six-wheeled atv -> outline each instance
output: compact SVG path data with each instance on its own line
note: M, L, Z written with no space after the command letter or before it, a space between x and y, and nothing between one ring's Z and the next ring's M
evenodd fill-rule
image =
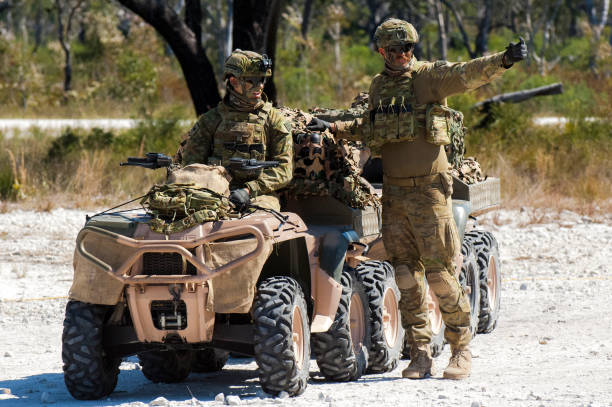
M74 280L66 310L62 343L65 384L76 399L98 399L111 394L116 386L122 357L137 354L144 374L150 381L168 383L183 381L191 372L210 372L222 369L230 352L253 356L257 362L260 383L264 391L273 394L285 392L293 396L301 394L308 383L311 349L322 375L331 380L342 381L355 380L366 372L385 372L397 365L403 341L398 305L399 295L392 268L388 263L367 258L368 241L379 234L380 211L376 208L352 209L328 196L318 206L302 201L292 203L297 213L258 210L239 217L201 223L176 233L162 234L151 230L152 215L143 211L106 212L89 218L77 238L74 256ZM327 218L317 218L312 210L325 212Z

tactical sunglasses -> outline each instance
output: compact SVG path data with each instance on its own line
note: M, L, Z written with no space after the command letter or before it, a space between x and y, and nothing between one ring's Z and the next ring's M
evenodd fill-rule
M401 53L407 53L411 52L414 48L414 43L405 43L407 44L388 46L386 49L388 53L400 54Z
M267 77L243 77L242 79L245 83L249 83L250 84L254 87L256 87L262 84L265 84L266 78Z

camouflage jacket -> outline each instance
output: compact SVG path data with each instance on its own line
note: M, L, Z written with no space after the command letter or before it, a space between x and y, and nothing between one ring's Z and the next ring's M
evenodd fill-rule
M336 121L337 136L351 140L362 140L377 153L383 153L384 174L393 177L420 176L432 174L448 170L449 165L443 147L450 142L448 132L453 126L456 115L446 107L446 97L480 87L498 77L507 69L503 67L503 51L492 55L465 62L450 63L445 61L428 62L420 61L413 58L407 71L396 76L383 72L374 77L370 86L368 111L359 118L351 121Z
M270 193L287 185L291 181L293 170L293 143L290 123L269 103L264 103L253 111L247 112L234 110L223 101L217 107L201 115L182 141L174 160L182 165L197 163L227 166L230 158L237 157L280 162L279 167L244 173L231 171L232 179L231 188L247 187L252 197Z

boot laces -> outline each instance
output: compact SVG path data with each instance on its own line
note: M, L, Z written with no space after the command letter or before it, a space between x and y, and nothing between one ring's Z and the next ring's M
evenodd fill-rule
M460 365L462 360L466 360L467 362L466 352L470 352L467 350L457 350L452 353L449 363L449 365L455 365L459 366Z

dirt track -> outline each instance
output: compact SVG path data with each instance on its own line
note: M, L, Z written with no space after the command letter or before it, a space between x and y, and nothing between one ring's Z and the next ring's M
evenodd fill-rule
M480 221L482 226L494 232L500 244L503 275L502 310L498 328L491 334L477 336L473 342L474 368L470 379L457 382L441 380L441 372L448 359L448 349L436 361L437 375L425 381L408 381L400 378L400 371L408 362L402 361L398 370L382 375L369 375L354 383L325 383L317 374L316 361L311 362L311 380L304 395L293 399L270 398L259 389L255 365L251 359L232 359L220 374L192 374L184 384L158 385L148 382L141 373L134 357L123 363L117 388L110 398L92 403L73 400L63 385L60 342L66 295L72 279L71 261L75 236L84 221L85 212L59 209L48 213L13 211L0 215L0 389L0 405L30 406L51 403L55 405L163 406L222 405L214 398L219 393L238 396L244 405L349 406L376 405L389 406L612 406L612 303L609 299L612 292L612 214L597 222L569 212L559 214L507 211Z

